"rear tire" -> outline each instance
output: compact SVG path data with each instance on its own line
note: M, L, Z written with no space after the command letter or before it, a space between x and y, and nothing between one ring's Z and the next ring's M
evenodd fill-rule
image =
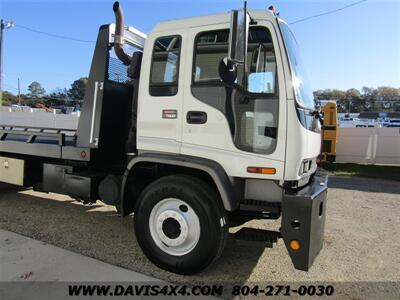
M157 266L171 272L186 275L198 273L211 264L221 255L226 242L228 231L225 213L219 196L216 191L204 182L194 177L183 175L171 175L159 179L151 184L143 191L136 204L134 219L134 226L137 240L145 255Z

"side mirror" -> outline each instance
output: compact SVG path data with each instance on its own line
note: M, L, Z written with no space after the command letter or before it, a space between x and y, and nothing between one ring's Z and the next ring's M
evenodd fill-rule
M247 15L247 11L246 7L242 10L232 10L231 15L230 33L229 40L229 52L228 56L229 60L235 63L241 64L245 64L245 58L247 50L248 37L249 25L249 18Z
M235 64L228 58L225 58L220 61L218 69L220 78L222 79L222 81L228 84L232 84L236 81L237 75L237 69Z

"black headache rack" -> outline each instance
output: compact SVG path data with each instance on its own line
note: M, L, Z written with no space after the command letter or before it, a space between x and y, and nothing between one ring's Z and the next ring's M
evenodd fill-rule
M122 164L126 158L126 147L127 143L133 144L130 150L135 151L136 146L135 125L136 106L134 102L134 92L138 87L138 82L128 77L128 66L123 65L115 56L113 47L115 24L108 24L100 27L92 61L89 77L77 130L57 128L23 127L10 124L5 125L0 123L0 155L24 155L45 158L89 162L99 166L106 164L109 165ZM130 54L136 52L142 52L145 38L131 28L125 28L125 51Z
M322 248L323 244L326 213L327 193L327 187L328 177L326 173L318 171L307 186L295 192L285 192L282 203L282 215L281 234L295 268L304 271L308 271Z

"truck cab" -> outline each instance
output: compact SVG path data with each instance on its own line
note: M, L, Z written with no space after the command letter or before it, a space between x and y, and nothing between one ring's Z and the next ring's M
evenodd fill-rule
M139 244L149 259L161 268L181 274L192 274L203 270L222 254L229 228L253 219L281 219L281 228L278 232L242 227L233 238L242 243L259 243L269 248L282 237L295 268L307 271L322 248L326 209L327 176L317 171L316 160L321 148L321 129L319 115L301 63L297 42L287 23L280 19L273 9L248 11L246 7L229 13L161 22L148 35L125 25L121 6L117 1L113 7L117 23L100 27L78 128L73 136L56 144L39 144L44 128L25 146L12 138L30 131L16 132L5 126L0 131L0 154L6 161L15 160L17 176L25 178L28 165L35 179L28 184L38 190L63 193L88 202L99 200L116 207L122 217L134 213L134 227ZM8 182L5 175L1 180Z
M250 26L247 54L247 90L245 94L240 90L228 86L221 81L219 74L219 64L222 59L228 56L230 19L230 13L160 23L155 27L146 40L143 60L147 62L141 69L138 103L137 146L139 151L154 151L196 156L218 161L230 177L234 177L281 181L281 185L290 182L299 186L306 184L316 169L316 158L320 151L321 140L319 123L312 114L315 110L312 93L303 77L296 42L287 24L278 18L270 10L249 11L251 16L256 24ZM268 168L270 175L247 171L251 166ZM243 64L238 69L236 84L241 85L243 81Z

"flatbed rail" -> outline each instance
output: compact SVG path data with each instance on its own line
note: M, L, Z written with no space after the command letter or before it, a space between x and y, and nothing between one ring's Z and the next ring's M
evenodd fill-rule
M11 153L35 156L65 159L81 160L88 161L90 149L76 147L76 130L71 129L55 128L34 127L7 125L0 125L0 153Z
M75 139L74 135L67 135L65 132L75 133L75 130L65 129L46 128L32 127L15 126L1 125L0 128L0 141L3 141L7 139L7 137L11 137L15 135L19 137L27 137L25 141L27 143L34 143L38 137L42 137L49 138L58 142L58 145L63 146L66 144L66 138L70 138ZM52 130L54 132L48 132Z

